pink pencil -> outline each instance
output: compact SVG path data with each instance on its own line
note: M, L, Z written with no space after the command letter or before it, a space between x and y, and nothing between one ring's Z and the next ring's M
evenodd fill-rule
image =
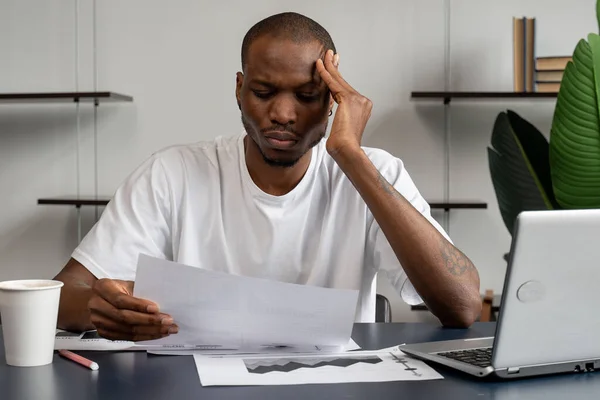
M79 364L88 368L92 370L97 370L99 369L99 365L97 363L71 352L67 350L58 350L59 354L64 357Z

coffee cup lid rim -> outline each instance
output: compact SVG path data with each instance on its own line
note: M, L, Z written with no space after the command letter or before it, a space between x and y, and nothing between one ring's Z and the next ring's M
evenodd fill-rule
M65 284L60 281L55 280L41 279L24 279L22 280L14 280L4 281L0 282L0 290L7 291L33 291L48 290L60 288ZM30 285L34 285L36 284L44 284L39 286L27 286Z

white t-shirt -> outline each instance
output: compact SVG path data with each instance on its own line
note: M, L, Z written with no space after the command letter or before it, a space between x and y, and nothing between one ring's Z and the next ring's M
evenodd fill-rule
M325 139L313 148L310 164L304 177L293 190L283 196L273 196L262 191L252 180L246 166L243 139L246 133L234 137L218 138L213 141L169 147L154 154L133 172L118 189L98 221L71 255L98 278L135 280L137 259L140 253L206 269L293 283L335 288L360 290L355 321L360 322L374 322L375 316L376 272L385 273L406 303L417 304L423 302L409 281L392 249L360 195L325 149ZM431 217L429 206L422 197L399 159L382 150L364 147L364 151L385 178L447 238L440 225Z

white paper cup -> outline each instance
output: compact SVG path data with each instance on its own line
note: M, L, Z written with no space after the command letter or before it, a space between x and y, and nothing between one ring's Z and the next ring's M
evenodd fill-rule
M60 294L63 283L59 281L49 280L16 280L0 282L0 310L6 360L8 365L25 367L46 365L52 363Z

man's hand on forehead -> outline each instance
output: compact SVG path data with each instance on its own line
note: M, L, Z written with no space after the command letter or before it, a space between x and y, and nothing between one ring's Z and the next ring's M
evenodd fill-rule
M324 65L326 60L326 56L331 52L331 53L334 51L324 51L320 56L315 62L315 67L313 73L313 79L316 85L320 88L324 88L330 93L330 89L324 79L323 79L318 67L319 61ZM337 53L333 55L332 62L335 67L339 67L339 54Z
M341 150L348 151L354 151L360 149L360 144L365 127L371 115L372 106L372 102L353 88L342 76L339 71L339 54L335 54L330 49L325 56L325 61L319 59L316 63L317 70L326 84L338 106L332 125L330 134L327 144L327 150L332 155L339 155Z

